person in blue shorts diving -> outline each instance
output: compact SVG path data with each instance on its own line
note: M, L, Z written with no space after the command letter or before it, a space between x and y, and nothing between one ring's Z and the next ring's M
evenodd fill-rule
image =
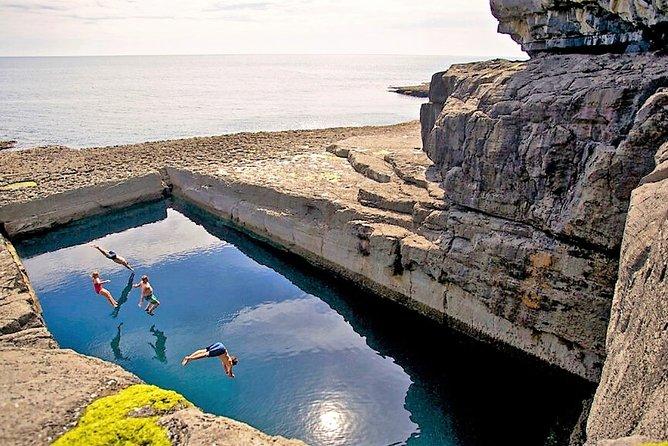
M217 341L216 343L212 344L204 349L197 350L189 355L185 356L181 362L183 366L187 365L189 362L205 358L218 357L220 360L225 372L230 378L234 378L233 367L238 364L238 358L235 356L231 356L224 345Z

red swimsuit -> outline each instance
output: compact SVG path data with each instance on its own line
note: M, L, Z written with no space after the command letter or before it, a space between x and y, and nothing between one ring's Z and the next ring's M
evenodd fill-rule
M94 281L93 283L95 292L99 295L102 289L102 284Z

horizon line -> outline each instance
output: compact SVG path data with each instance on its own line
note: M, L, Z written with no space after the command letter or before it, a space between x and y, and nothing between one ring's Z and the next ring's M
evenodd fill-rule
M517 59L523 57L519 55L512 55L468 54L418 54L396 53L339 53L335 52L329 53L271 53L240 52L236 53L182 53L128 54L63 54L41 55L8 55L0 54L0 58L56 58L79 57L83 58L88 57L140 57L179 56L397 56L420 57L451 57L474 58L496 58Z

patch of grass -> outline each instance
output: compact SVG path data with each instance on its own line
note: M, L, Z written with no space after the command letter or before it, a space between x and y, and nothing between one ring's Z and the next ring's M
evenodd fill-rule
M75 428L66 433L52 444L56 446L85 445L91 446L116 445L170 446L171 444L165 429L157 424L157 420L161 415L192 405L183 396L173 391L164 390L152 385L139 384L131 386L114 395L101 398L91 403L85 410Z
M31 187L36 187L37 183L34 181L24 181L20 182L17 182L8 184L0 187L0 190L5 191L10 190L14 190Z
M668 446L668 442L652 442L648 443L644 443L639 446Z

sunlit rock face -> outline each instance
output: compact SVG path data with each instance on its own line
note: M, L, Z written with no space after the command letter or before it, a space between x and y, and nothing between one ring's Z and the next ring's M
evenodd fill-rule
M542 52L634 52L665 48L668 43L668 3L664 0L490 0L492 12L499 21L498 32L510 35L527 52L531 55Z
M663 91L668 85L668 57L653 52L644 54L546 55L522 63L498 60L453 66L447 71L433 75L429 103L423 105L421 115L423 147L438 172L449 219L426 219L431 231L456 233L478 249L484 244L467 235L484 221L503 221L498 231L488 231L484 243L494 253L505 252L509 246L519 247L502 262L485 260L479 253L461 261L488 272L473 281L470 270L461 282L477 296L498 296L484 301L517 326L529 327L537 333L550 332L585 355L604 358L604 343L625 220L631 192L654 167L654 153L666 139L667 118ZM521 227L529 237L516 242L510 226ZM466 210L467 220L453 217L453 208ZM515 313L506 310L510 302L522 302ZM450 248L445 258L451 261L459 250ZM483 286L491 276L496 282Z
M452 66L447 72L434 74L431 85L430 102L422 107L422 129L424 150L439 169L446 198L460 205L513 221L519 221L563 239L612 253L619 249L631 191L654 166L654 154L665 138L665 108L655 94L668 85L668 57L649 53L640 55L552 55L525 62L493 61Z

